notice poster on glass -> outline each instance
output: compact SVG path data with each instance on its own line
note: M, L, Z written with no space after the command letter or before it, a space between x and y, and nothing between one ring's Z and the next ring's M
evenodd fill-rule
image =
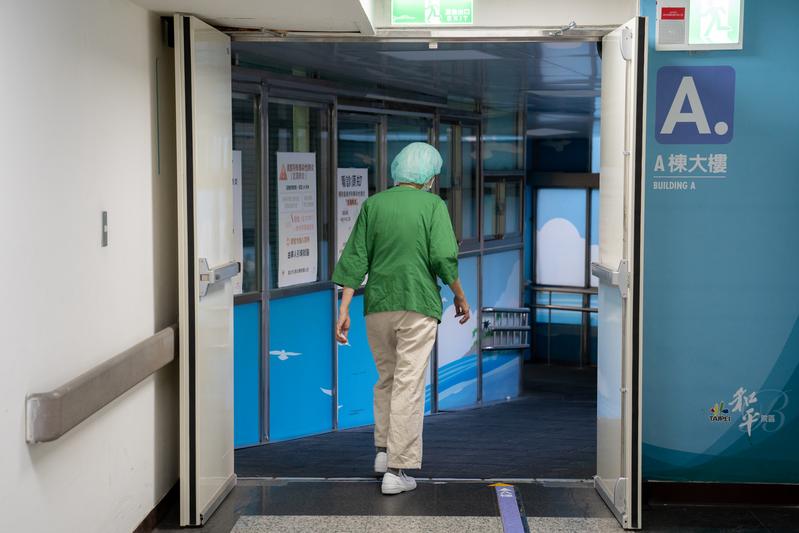
M279 288L317 281L317 223L316 158L315 153L287 152L277 152L277 162L278 250L279 255L277 285Z
M242 294L243 290L243 271L244 267L243 248L243 231L242 208L242 151L238 150L233 150L233 171L232 180L233 202L233 222L234 244L234 258L242 267L241 272L232 278L234 295Z
M368 168L338 168L337 173L337 208L337 259L340 257L353 229L362 205L368 196Z

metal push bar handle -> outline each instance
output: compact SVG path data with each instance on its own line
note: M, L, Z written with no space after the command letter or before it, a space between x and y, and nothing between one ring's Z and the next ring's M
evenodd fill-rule
M522 313L529 312L529 308L513 308L491 307L484 307L481 312L490 313L494 312L509 313Z
M628 262L625 260L621 260L618 269L614 270L604 265L597 263L591 263L591 273L601 281L611 286L618 287L623 297L627 297L627 292L629 285L629 275Z
M177 325L172 325L99 365L60 387L49 392L29 394L26 399L26 442L31 443L54 441L152 374L174 360L176 352Z
M241 272L241 263L237 261L232 261L211 269L208 265L207 258L199 258L199 267L200 285L199 296L204 297L207 293L208 288L213 284L227 280L235 276Z

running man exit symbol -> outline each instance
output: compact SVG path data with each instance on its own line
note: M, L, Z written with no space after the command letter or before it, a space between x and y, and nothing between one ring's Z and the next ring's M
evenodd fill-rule
M657 141L662 144L725 144L730 142L733 137L735 82L735 70L728 66L710 66L706 67L662 67L657 73L655 132Z

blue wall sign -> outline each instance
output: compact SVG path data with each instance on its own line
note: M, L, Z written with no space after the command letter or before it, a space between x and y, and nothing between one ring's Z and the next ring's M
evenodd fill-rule
M656 140L662 144L727 144L733 139L735 89L735 70L729 66L700 66L696 67L666 66L659 69L657 73L655 126Z
M655 88L647 93L645 252L643 358L643 477L650 480L767 483L799 483L799 463L796 452L799 434L799 281L795 267L799 260L799 151L793 148L799 122L799 66L794 49L785 46L785 36L799 15L799 3L794 0L749 3L746 23L749 45L747 51L656 52L651 38L648 73ZM643 0L640 5L653 26L657 0ZM737 123L733 137L733 110Z

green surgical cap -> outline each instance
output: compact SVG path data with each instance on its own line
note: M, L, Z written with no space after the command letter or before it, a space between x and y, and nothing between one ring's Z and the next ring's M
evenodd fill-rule
M424 184L433 177L440 173L443 162L442 158L437 149L428 143L414 142L404 147L394 159L391 165L391 176L395 183L407 183Z

